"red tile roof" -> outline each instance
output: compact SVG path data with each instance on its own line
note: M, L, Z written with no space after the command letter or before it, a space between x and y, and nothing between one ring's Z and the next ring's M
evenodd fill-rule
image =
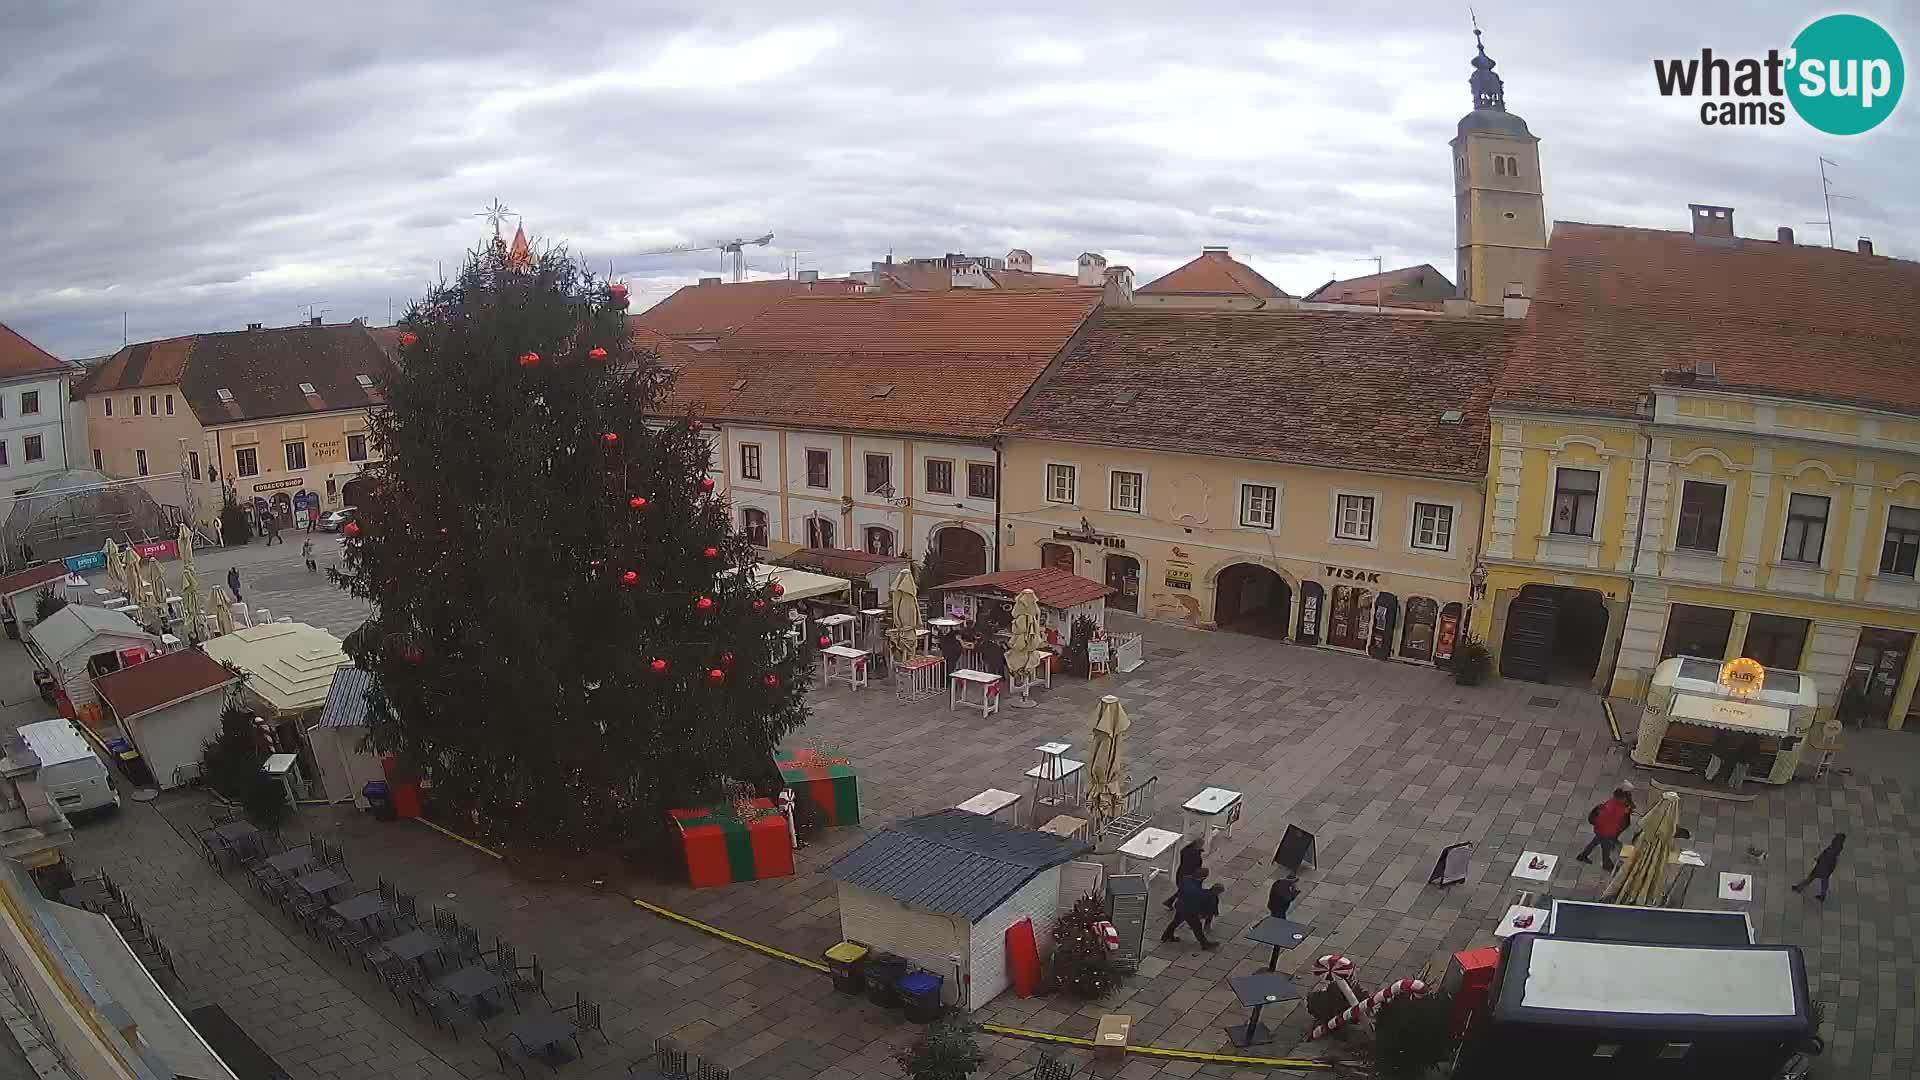
M775 564L800 569L810 569L845 577L865 577L879 570L891 567L907 567L911 561L904 556L885 556L852 549L820 548L803 548L774 560Z
M0 578L0 596L6 596L14 593L36 588L52 581L65 578L67 571L63 562L53 562L15 572Z
M1495 400L1524 406L1628 417L1665 371L1711 362L1717 385L1920 415L1920 263L1821 247L1784 245L1762 240L1709 240L1687 233L1561 222L1554 226L1544 278Z
M828 279L812 282L780 279L731 283L714 283L683 286L663 301L632 317L635 324L677 339L725 337L773 307L793 297L807 295L847 295L863 291L865 287L846 279Z
M1517 325L1504 319L1439 317L1404 313L1302 311L1192 312L1144 308L1103 310L1081 341L1040 379L1005 424L1007 434L1184 453L1463 478L1484 476L1490 397ZM1441 419L1449 410L1463 414L1457 424Z
M690 409L709 418L980 439L991 436L1034 379L1074 336L1101 299L1099 290L1011 292L993 290L797 298L776 307L711 351L698 353L681 372L664 412Z
M628 324L629 334L634 346L654 352L663 366L675 370L682 368L697 355L696 350L665 334L630 320Z
M0 322L0 379L45 372L49 373L67 370L67 365L4 324Z
M1139 289L1143 293L1159 295L1243 295L1264 299L1285 298L1288 294L1245 264L1233 259L1225 248L1210 248L1194 259Z
M89 372L75 392L79 396L129 389L175 385L179 383L194 341L192 335L123 346L106 361Z
M963 590L1000 592L1015 597L1024 589L1032 589L1041 605L1057 609L1066 609L1112 595L1117 589L1052 566L1035 569L1007 571L985 574L953 581L936 587L934 591Z
M1377 300L1387 306L1394 306L1396 301L1440 301L1454 294L1454 285L1432 265L1423 264L1350 279L1333 279L1303 298L1306 302L1338 304L1375 304Z
M157 657L96 679L94 685L122 723L155 710L220 689L235 680L234 675L197 648L190 648Z

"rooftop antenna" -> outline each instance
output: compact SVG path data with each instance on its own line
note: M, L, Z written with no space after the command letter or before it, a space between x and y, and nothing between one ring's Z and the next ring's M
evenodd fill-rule
M1831 188L1831 182L1827 174L1827 166L1838 167L1836 163L1824 158L1819 158L1823 198L1826 215L1824 220L1807 222L1806 224L1825 225L1829 233L1829 247L1837 247L1835 236L1831 202L1835 199L1852 200L1853 196L1834 193Z
M1383 272L1383 262L1382 257L1376 255L1371 258L1376 264L1375 284L1374 289L1376 300L1376 314L1383 310L1383 301L1381 289L1381 276Z
M123 348L127 343L128 332L127 329L127 312L123 310L122 317L123 327L122 342Z

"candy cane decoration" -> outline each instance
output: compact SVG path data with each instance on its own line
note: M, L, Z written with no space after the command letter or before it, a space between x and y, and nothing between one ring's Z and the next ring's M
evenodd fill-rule
M1313 973L1317 976L1330 979L1335 976L1352 977L1356 969L1354 962L1344 954L1332 953L1316 958L1313 967Z
M1313 1028L1309 1035L1309 1041L1323 1037L1346 1026L1369 1018L1388 999L1402 995L1419 996L1428 993L1428 987L1421 979L1405 978L1384 987L1363 1001L1351 1007L1332 1019Z

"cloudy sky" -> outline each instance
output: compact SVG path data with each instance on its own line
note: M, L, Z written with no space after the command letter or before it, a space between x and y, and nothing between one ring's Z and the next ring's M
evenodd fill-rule
M134 339L298 321L310 304L330 321L385 320L483 235L479 211L496 196L520 213L535 238L561 242L632 281L643 304L720 267L716 252L640 257L648 249L773 232L774 246L752 250L754 271L780 275L796 251L800 267L841 274L881 257L1031 249L1040 268L1067 269L1082 249L1131 265L1143 283L1213 244L1224 244L1292 292L1387 265L1427 262L1453 272L1449 138L1465 108L1472 43L1466 4L1424 3L1284 4L994 3L862 6L742 2L564 5L334 1L324 5L0 0L0 124L8 149L0 175L0 318L62 357L92 356ZM1817 157L1833 159L1839 242L1870 234L1882 253L1920 258L1920 101L1908 100L1877 131L1850 139L1821 136L1792 117L1784 128L1705 129L1693 104L1657 97L1649 61L1657 56L1762 54L1829 9L1800 2L1476 3L1513 110L1541 137L1550 216L1683 229L1689 200L1733 204L1742 234L1770 237L1779 223L1824 241ZM1851 7L1881 21L1920 59L1920 14L1900 0Z

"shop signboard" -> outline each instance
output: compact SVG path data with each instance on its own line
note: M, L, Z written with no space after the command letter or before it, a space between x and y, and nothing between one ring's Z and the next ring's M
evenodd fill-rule
M1319 583L1311 581L1302 582L1300 611L1296 636L1297 641L1306 644L1317 644L1319 640L1320 612L1324 599L1324 590Z
M177 542L172 540L133 544L129 547L136 555L143 559L157 559L174 557L177 553Z
M1449 605L1449 610L1442 613L1439 620L1435 643L1435 658L1441 660L1450 660L1453 654L1459 629L1459 616L1454 611L1455 605Z
M1193 576L1190 564L1169 564L1166 570L1165 583L1168 588L1190 591L1193 587Z
M105 556L103 551L89 551L66 557L63 561L69 572L76 573L84 573L104 569L105 565Z

